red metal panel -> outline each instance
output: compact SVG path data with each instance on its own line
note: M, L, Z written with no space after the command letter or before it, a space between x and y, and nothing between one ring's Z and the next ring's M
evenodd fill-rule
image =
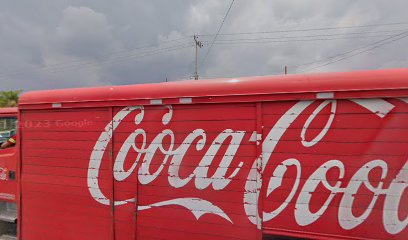
M129 128L124 128L121 121L115 116L123 109L123 107L119 109L112 109L112 123L114 124L112 129L112 138L109 140L112 144L112 160L111 165L113 177L113 189L114 201L111 203L114 210L114 218L113 218L115 230L115 240L136 240L136 234L137 228L136 224L137 216L137 203L138 185L136 179L120 181L115 179L115 174L120 171L115 171L115 165L117 160L117 156L122 153L120 148L124 143L116 133L122 130L124 134L130 135L131 131ZM119 204L120 200L125 200L126 203ZM132 111L125 111L126 115ZM118 204L114 203L118 202Z
M18 204L19 200L19 193L18 189L19 185L19 167L18 163L19 155L19 150L18 146L20 145L20 135L17 138L18 143L15 146L0 150L0 202L6 202ZM17 108L0 108L0 117L11 118L17 119L18 115ZM3 212L3 216L5 215Z
M18 180L16 175L15 178L10 178L10 173L12 172L16 173L17 166L18 152L18 148L14 147L9 148L0 150L0 201L12 202L16 202L18 198L17 189L18 184L17 180Z
M21 114L21 129L24 134L22 149L21 175L20 234L21 239L111 239L111 207L95 204L94 199L90 198L90 190L95 186L88 186L88 180L87 175L90 163L90 155L95 145L95 141L103 130L106 124L111 119L107 108L103 109L72 110L58 111L26 111ZM101 166L99 187L104 190L106 195L110 197L111 181L112 177L107 161L105 165ZM105 154L102 158L108 158Z
M368 99L366 100L336 100L269 103L264 105L264 133L265 141L263 145L264 181L262 199L264 204L263 213L263 227L265 232L272 234L317 238L323 239L334 238L387 239L405 239L408 234L407 223L408 209L407 200L408 194L406 190L408 182L407 168L408 118L408 107L406 101L394 99Z
M256 144L249 141L252 133L256 130L255 111L255 104L221 105L162 106L128 109L130 108L116 108L115 115L123 115L122 119L118 120L119 125L114 131L114 146L115 160L114 175L116 179L115 188L115 200L119 203L115 208L116 228L117 232L116 239L133 239L132 231L137 231L137 239L161 238L172 239L254 239L257 232L256 227L249 222L243 208L242 199L244 192L243 186L247 180L247 173L251 167L255 154ZM133 201L138 201L137 226L133 225L136 212ZM236 174L229 178L235 170ZM202 170L208 169L207 174ZM225 135L225 140L220 136Z

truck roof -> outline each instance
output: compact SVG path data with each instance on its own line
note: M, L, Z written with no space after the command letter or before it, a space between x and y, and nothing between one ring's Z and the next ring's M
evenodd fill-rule
M346 92L374 90L408 90L408 68L403 69L374 70L338 73L324 73L274 76L263 76L236 78L208 79L202 80L188 80L173 82L169 82L120 86L109 86L90 88L83 88L56 90L35 91L26 93L20 97L19 106L23 108L28 105L62 103L88 103L114 101L161 99L189 97L189 98L210 97L255 95L270 94L316 93L323 92Z
M13 114L17 115L18 111L18 108L16 107L7 107L5 108L0 108L0 115L4 115L5 114L9 115Z

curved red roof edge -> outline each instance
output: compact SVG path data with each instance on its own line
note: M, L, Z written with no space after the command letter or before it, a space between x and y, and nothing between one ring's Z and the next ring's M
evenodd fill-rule
M262 76L252 77L219 79L193 80L121 86L110 86L90 88L80 88L57 90L34 91L23 94L20 98L19 105L50 103L77 102L103 101L120 100L149 99L185 97L202 97L236 95L271 94L293 93L316 92L352 91L371 90L401 89L408 89L408 68L402 69L375 70L337 73L324 73L296 75Z
M18 113L18 108L16 107L7 107L3 108L0 108L0 115L3 114L11 114Z

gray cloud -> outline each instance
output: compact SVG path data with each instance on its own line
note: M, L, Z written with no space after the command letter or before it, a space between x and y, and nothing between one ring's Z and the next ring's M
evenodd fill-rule
M194 59L193 34L214 34L222 20L231 1L208 0L202 1L171 0L142 1L126 0L116 2L95 0L53 1L20 1L4 0L0 5L0 75L1 89L46 89L157 82L192 77L194 70ZM281 74L285 65L289 65L289 72L314 71L346 71L364 69L407 67L408 53L405 47L408 38L341 61L314 69L327 61L301 68L296 66L317 61L367 45L408 29L407 25L373 26L369 28L334 30L241 35L220 35L208 56L205 65L200 65L200 76L207 77L266 75ZM407 21L406 14L408 2L404 0L387 1L383 0L347 0L343 1L329 0L256 0L250 1L236 0L221 33L258 32L265 31L367 25ZM200 63L211 44L213 36L199 36L205 45L200 51ZM292 39L307 39L309 35L323 35L311 41L286 41ZM347 39L342 39L341 33L348 33ZM352 35L363 31L375 33Z
M117 47L111 31L112 27L109 24L106 17L101 13L96 12L87 7L74 7L70 6L63 10L63 15L61 21L56 30L56 43L58 48L62 50L65 55L72 55L80 57L91 57L100 56L107 53L115 51Z

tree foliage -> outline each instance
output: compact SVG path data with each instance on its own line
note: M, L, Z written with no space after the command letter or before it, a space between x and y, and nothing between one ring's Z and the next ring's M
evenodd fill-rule
M17 90L15 91L0 91L0 107L15 107L19 104L18 103L19 96L22 91L23 90Z

